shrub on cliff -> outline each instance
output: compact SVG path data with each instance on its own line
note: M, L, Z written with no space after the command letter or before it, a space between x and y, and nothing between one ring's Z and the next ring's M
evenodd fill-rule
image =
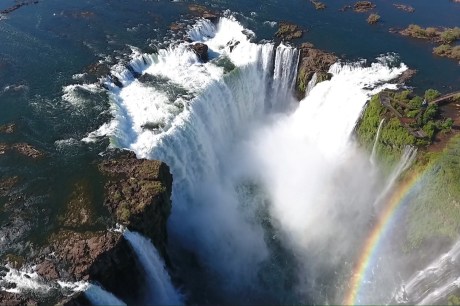
M426 89L424 96L427 101L430 102L441 96L440 92L434 89L428 89L427 91Z

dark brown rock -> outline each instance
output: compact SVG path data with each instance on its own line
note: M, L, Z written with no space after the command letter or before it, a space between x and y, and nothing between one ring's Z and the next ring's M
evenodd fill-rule
M0 304L3 306L35 306L39 304L34 300L20 294L12 293L4 291L0 291Z
M62 225L69 227L77 228L81 226L90 225L95 223L93 210L92 203L92 191L88 181L82 180L74 184L73 190L69 200L65 214L61 218Z
M398 79L398 83L404 83L410 79L416 74L417 70L412 69L408 69L402 73L399 77Z
M300 38L303 36L303 31L299 26L292 24L284 22L279 23L279 28L275 35L283 40L287 41Z
M191 48L196 54L200 60L200 61L205 62L206 62L209 60L208 53L208 47L206 44L200 43L195 43L190 46Z
M119 232L108 232L104 231L96 232L85 232L81 233L72 231L63 230L58 233L53 235L50 240L48 253L54 252L54 258L48 258L43 261L37 266L44 267L41 272L50 277L54 275L45 273L53 271L50 264L46 263L46 260L52 262L61 276L76 280L96 281L109 291L128 301L138 294L144 280L143 273L139 271L136 260L136 256L128 243Z
M310 81L312 77L316 72L318 75L318 81L324 80L329 78L328 71L331 65L337 62L338 58L334 54L325 52L321 50L315 48L311 43L305 43L300 46L300 55L298 71L297 78L296 91L296 95L299 100L303 99L305 95L305 91L309 81Z
M19 177L17 176L13 176L15 177L10 177L2 179L0 179L0 197L8 195L13 187L16 185L19 180ZM1 143L0 146L1 147Z
M166 245L167 241L166 224L171 208L171 203L170 199L172 188L172 176L167 165L161 161L136 159L134 154L130 153L126 153L120 157L104 161L99 166L100 171L108 177L110 181L105 185L106 193L105 204L116 218L117 222L126 226L132 230L137 231L150 238L156 247L165 258L166 256Z
M21 155L34 159L36 159L40 158L44 156L44 153L35 148L31 145L26 143L18 143L11 145L11 148Z
M354 11L359 13L366 12L375 8L376 6L376 5L369 1L359 1L354 4Z
M185 28L185 24L179 23L173 22L175 23L173 23L169 26L170 30L171 30L175 32L182 30Z
M58 279L60 276L58 270L53 262L49 261L50 260L46 260L36 266L36 270L37 274L44 278L46 281L54 280Z
M85 69L87 73L97 78L99 78L107 76L110 74L110 68L107 64L101 63L96 63L89 66Z
M214 23L217 23L219 19L219 14L202 5L194 4L190 4L188 7L190 12L194 15L197 16L207 19Z
M24 6L26 6L32 4L36 4L40 1L36 0L25 0L21 1L16 1L16 4L13 5L3 10L0 10L0 14L6 15Z
M14 123L10 123L10 124L1 125L0 128L0 134L11 134L15 132L16 130L16 125Z

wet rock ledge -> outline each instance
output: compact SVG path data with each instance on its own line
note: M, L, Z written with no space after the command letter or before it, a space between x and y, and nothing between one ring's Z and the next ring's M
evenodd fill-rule
M135 298L144 295L145 276L134 252L121 232L104 230L87 230L88 213L80 214L71 214L72 222L62 222L61 226L55 231L32 257L23 259L27 266L35 266L35 272L41 277L43 282L56 286L58 280L66 282L87 281L98 284L128 303L137 303ZM137 159L134 153L116 150L109 153L98 164L98 168L105 178L105 195L103 204L109 211L113 219L111 227L115 227L115 223L121 224L132 231L136 231L151 239L153 243L168 264L169 262L166 249L167 243L166 225L171 209L172 176L167 165L161 161ZM89 305L83 293L77 293L69 298L58 292L58 297L49 299L32 295L11 293L0 290L0 305L36 305L41 303L67 305ZM76 187L79 201L72 201L67 209L81 211L102 203L85 203L91 201L91 197L83 195L85 188ZM7 193L9 185L15 184L15 180L3 182L0 192ZM16 284L2 284L0 276L0 285L13 288ZM2 264L14 265L7 259ZM21 268L22 262L14 268ZM66 211L65 216L70 214Z

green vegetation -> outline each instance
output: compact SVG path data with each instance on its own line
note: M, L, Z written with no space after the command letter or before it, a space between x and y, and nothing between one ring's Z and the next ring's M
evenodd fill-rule
M366 21L370 24L375 24L381 19L380 15L374 13L370 14Z
M407 237L410 248L416 248L429 239L435 239L441 237L456 238L460 231L460 183L460 141L460 136L454 136L448 145L442 152L431 153L427 153L421 156L414 172L421 176L421 180L416 187L419 188L415 196L410 203L407 224Z
M450 297L449 295L448 301L448 305L451 306L456 305L460 305L460 297L455 295L451 295Z
M377 157L388 169L398 161L401 155L403 150L406 145L415 145L417 141L415 137L408 132L408 130L403 127L398 119L392 116L388 110L380 103L379 96L375 94L370 101L365 111L356 131L359 140L364 147L370 151L372 148L376 135L378 127L382 118L386 120L382 128L379 140L377 146Z
M375 95L369 103L357 127L356 131L359 141L366 149L371 150L376 136L377 130L381 120L385 117L377 147L377 156L382 163L389 169L398 161L405 146L410 145L422 147L430 144L438 132L450 132L454 121L450 118L440 118L438 104L424 104L424 99L428 102L434 100L440 96L439 91L432 89L428 89L425 93L423 98L415 95L411 92L407 90L399 92L386 92L381 94L388 97L390 106L385 107L380 100L379 95Z
M432 27L423 28L418 25L410 24L407 28L402 31L401 30L401 34L408 36L415 37L413 38L428 39L433 40L441 43L450 44L460 39L460 28L458 27L452 28L448 28L440 29Z
M433 49L433 53L439 56L447 57L450 58L458 60L460 60L460 46L452 46L447 44L443 44Z
M439 46L433 49L433 53L439 56L447 57L453 59L460 60L460 46L453 46L452 44L458 40L460 40L460 27L439 29L431 27L428 27L425 29L417 25L411 24L407 28L400 32L403 35L409 36L422 39L428 39L440 44Z

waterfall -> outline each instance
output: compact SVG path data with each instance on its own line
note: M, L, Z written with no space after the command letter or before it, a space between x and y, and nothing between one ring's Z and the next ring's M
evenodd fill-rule
M460 250L460 241L457 241L448 252L440 256L432 262L423 270L416 273L415 275L411 277L397 294L397 302L404 302L413 304L426 305L441 303L441 299L447 299L449 295L460 288L460 274L459 270Z
M144 303L158 305L179 305L183 304L182 297L178 291L174 287L167 271L165 265L158 252L150 240L138 233L125 230L123 234L125 238L130 244L137 256L139 261L144 269L148 281L146 285L148 290L147 296Z
M355 150L350 137L364 105L370 96L385 88L397 88L389 82L408 68L404 64L393 68L380 61L367 66L360 63L337 63L330 68L332 78L314 86L307 97L293 109L292 95L298 60L298 50L281 44L276 49L272 43L258 44L251 42L253 35L234 19L223 17L216 26L202 19L188 31L192 41L206 43L209 48L210 61L202 64L186 43L148 55L133 50L131 69L118 65L111 71L123 85L122 89L107 81L113 120L88 136L87 140L103 135L109 135L112 146L123 147L134 151L138 157L163 160L169 165L174 178L172 199L173 203L168 230L170 246L179 246L197 258L207 289L229 303L265 303L284 294L295 294L280 284L280 295L266 286L279 276L262 270L289 272L281 266L272 269L273 258L277 256L271 247L273 241L289 249L301 263L296 279L317 277L311 268L343 262L347 247L338 248L342 242L357 236L344 223L349 221L358 222L356 229L363 229L368 220L352 215L357 211L365 217L372 191L361 190L374 178L369 177L367 165ZM128 232L124 235L145 249L137 254L151 277L148 285L161 292L165 291L153 273L150 244ZM180 270L185 276L196 272L184 263ZM272 223L279 236L267 231L266 222ZM315 256L327 247L331 257ZM253 191L244 193L256 185L260 196ZM309 267L302 266L304 261L312 263ZM135 79L132 70L142 76ZM253 300L258 293L261 300ZM179 257L178 264L186 262ZM195 286L193 278L188 285Z
M382 119L379 124L375 139L372 150L370 160L370 161L374 166L375 162L376 150L380 134L381 130L382 127L385 120L386 119Z
M305 91L305 96L308 96L312 89L316 86L317 82L317 73L315 72L312 77L310 81L308 82L307 87Z
M86 296L91 303L96 306L99 305L126 305L126 304L111 293L105 290L99 286L94 284L89 284L88 288L84 291L85 296Z
M271 100L275 105L272 105L273 108L277 104L277 109L286 109L286 98L293 93L292 92L293 88L296 83L297 69L300 52L297 49L280 44L276 49L275 64L273 76L273 91Z
M406 170L410 167L415 159L417 153L417 149L411 146L407 146L404 150L400 160L399 161L392 171L389 177L387 178L385 186L376 199L374 203L374 207L378 208L381 202L388 194L391 191L400 175Z

